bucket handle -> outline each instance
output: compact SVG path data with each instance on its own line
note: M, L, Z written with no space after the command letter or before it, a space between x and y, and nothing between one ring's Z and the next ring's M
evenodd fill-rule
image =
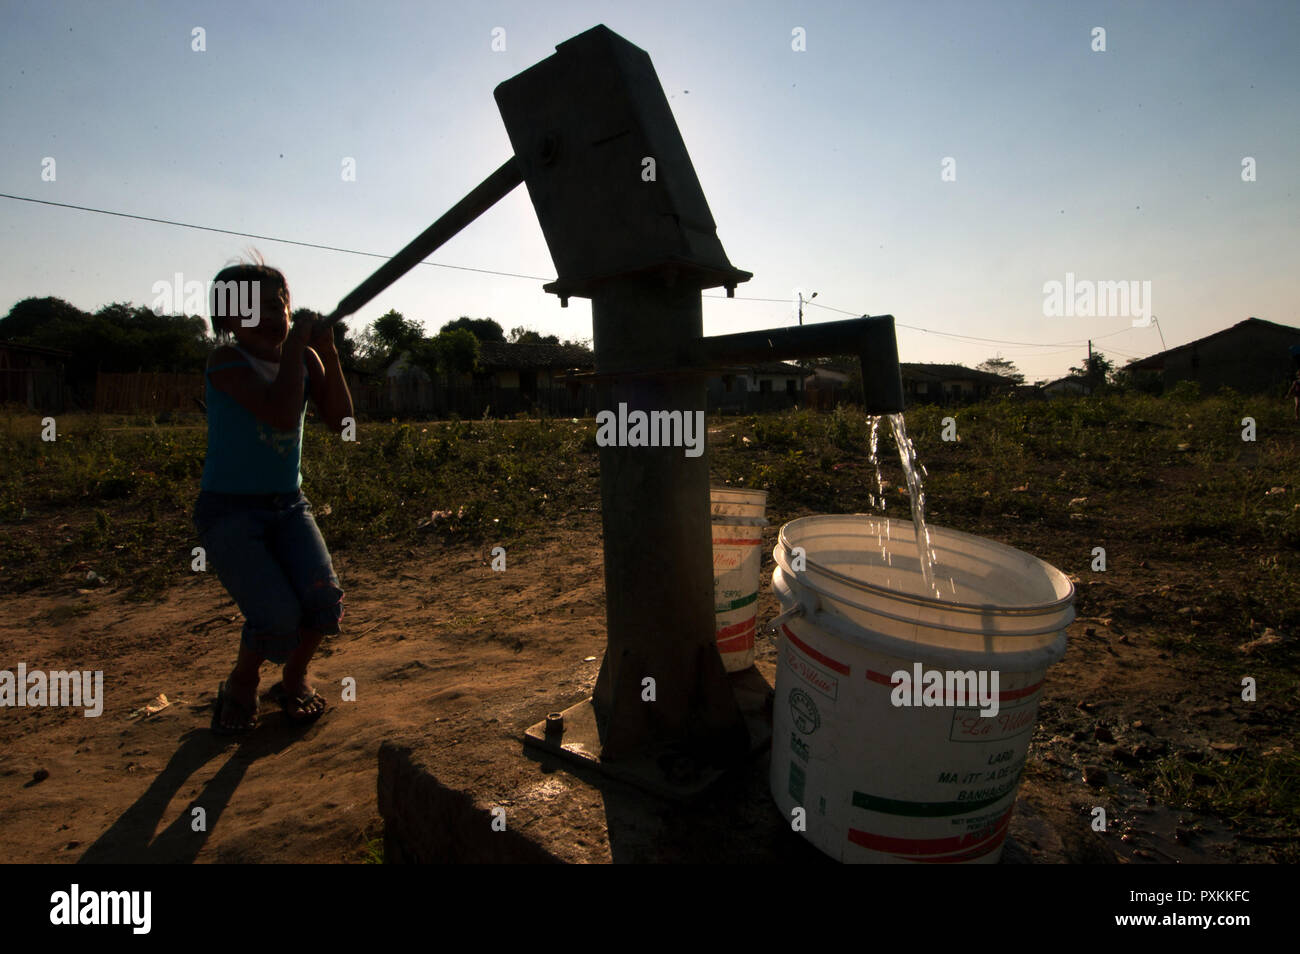
M766 635L776 635L780 630L781 625L790 619L804 615L805 609L802 603L799 603L790 609L785 611L768 621L762 628L762 632Z

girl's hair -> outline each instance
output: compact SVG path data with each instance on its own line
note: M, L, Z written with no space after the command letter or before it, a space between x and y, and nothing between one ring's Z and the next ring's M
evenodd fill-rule
M240 283L259 282L258 290L262 292L271 291L288 307L290 298L286 279L282 272L266 264L261 255L256 249L249 249L246 258L222 269L214 278L210 293L210 315L214 336L219 340L225 340L233 333L231 328L225 326L224 320L237 314L236 310L241 300L248 301L258 297Z

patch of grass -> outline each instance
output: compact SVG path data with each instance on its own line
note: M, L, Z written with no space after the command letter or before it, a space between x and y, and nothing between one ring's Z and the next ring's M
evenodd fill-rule
M921 405L907 410L908 431L928 472L926 496L932 522L1029 546L1070 573L1084 567L1078 552L1088 540L1106 540L1113 561L1146 547L1236 569L1243 551L1275 559L1212 613L1214 625L1300 627L1300 497L1298 436L1279 401L1224 394L1192 401L1115 394L1027 403L999 399L954 409ZM342 552L381 543L413 547L448 539L510 545L600 501L594 421L534 421L361 422L355 443L312 425L305 431L304 485L330 548ZM91 569L140 598L151 599L190 574L190 549L198 543L189 520L207 448L202 418L161 425L155 417L60 416L57 442L41 442L39 416L9 412L0 414L0 586L19 593ZM713 482L768 490L770 514L869 511L875 478L867 456L868 422L861 410L842 406L830 414L794 411L709 420ZM909 516L896 447L885 424L879 446L890 515ZM1240 439L1244 415L1257 422L1256 444ZM957 441L943 441L945 418L954 419ZM1253 456L1249 467L1238 462L1243 448Z
M1282 750L1266 756L1252 753L1221 759L1194 763L1177 756L1166 757L1155 764L1150 792L1172 807L1218 815L1237 826L1254 828L1287 825L1293 826L1300 813L1300 754L1292 750ZM1297 847L1292 843L1293 856Z
M384 843L382 834L365 839L364 845L364 852L362 862L364 864L384 864Z

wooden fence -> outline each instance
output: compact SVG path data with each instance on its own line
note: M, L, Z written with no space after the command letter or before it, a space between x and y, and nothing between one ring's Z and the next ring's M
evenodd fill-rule
M96 378L95 408L97 412L111 413L150 412L174 410L194 411L204 396L203 374L193 373L141 372L137 373L101 373Z
M65 392L64 373L62 369L37 368L0 368L0 405L12 403L23 405L34 411L61 413L65 408Z

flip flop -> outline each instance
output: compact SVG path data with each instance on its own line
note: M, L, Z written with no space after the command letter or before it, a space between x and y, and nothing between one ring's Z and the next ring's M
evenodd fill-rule
M280 681L267 691L267 697L280 706L289 722L293 724L307 724L315 721L323 715L327 707L326 699L313 689L311 696L291 696ZM319 700L320 709L303 713L305 708Z
M219 685L216 704L214 705L211 729L215 734L228 736L246 734L256 728L258 719L259 710L256 702L250 707L234 700L226 698L226 686L224 682ZM238 721L234 726L222 725L222 715L228 701Z

